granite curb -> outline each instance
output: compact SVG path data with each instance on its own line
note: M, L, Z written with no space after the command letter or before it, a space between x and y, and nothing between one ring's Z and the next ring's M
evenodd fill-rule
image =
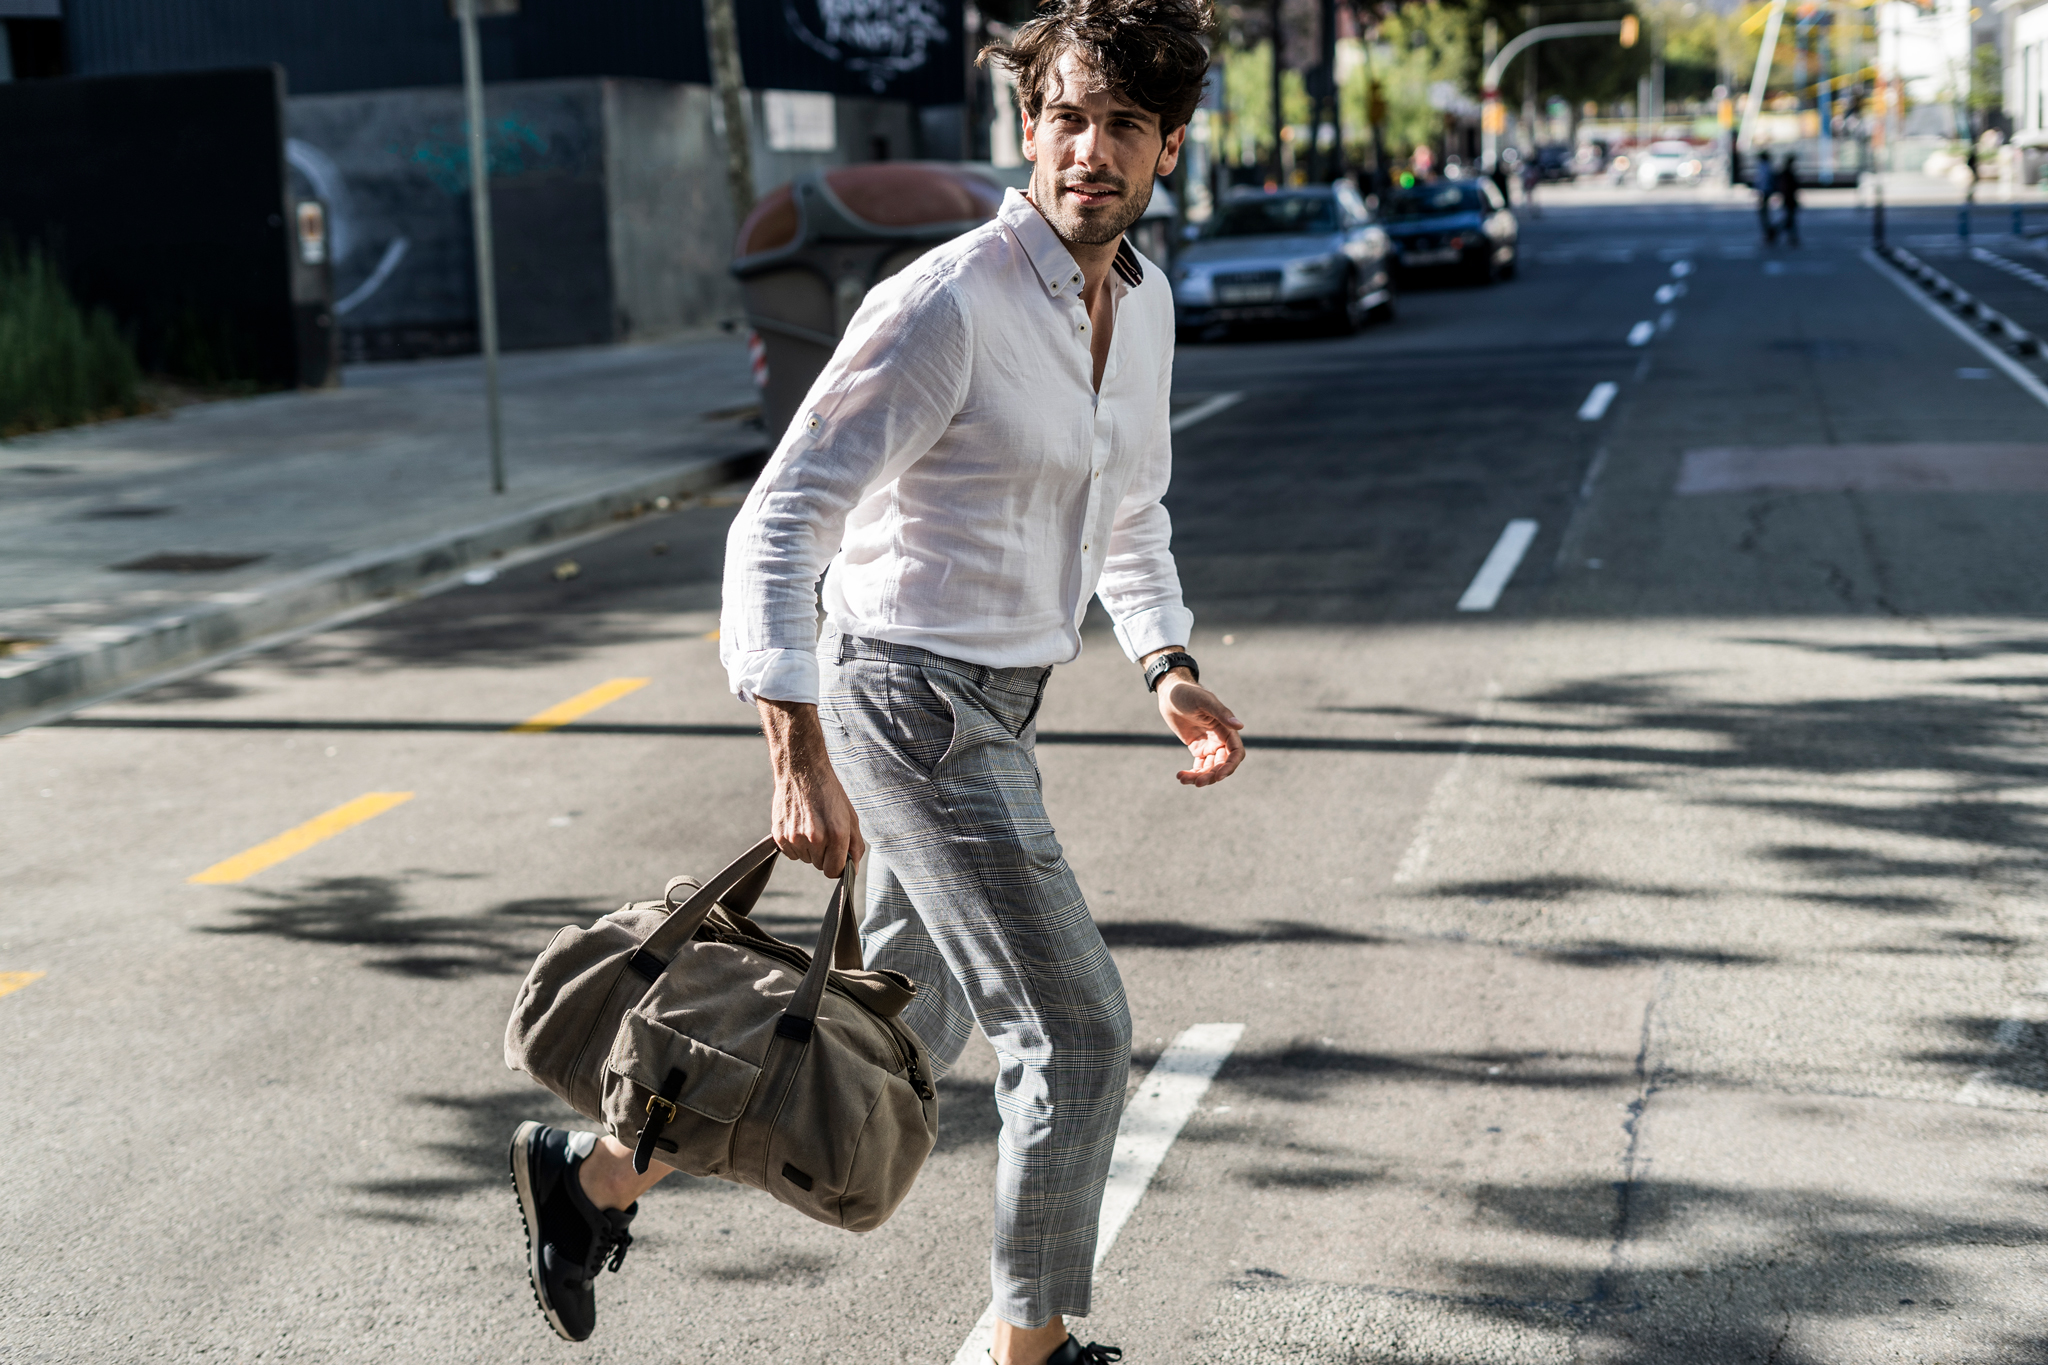
M406 544L360 552L301 570L250 590L219 593L209 600L156 616L84 630L71 637L0 660L0 733L75 702L84 702L262 638L310 625L514 553L589 532L608 522L630 519L662 498L690 497L759 471L764 456L757 452L697 460L599 488L569 494L534 508Z

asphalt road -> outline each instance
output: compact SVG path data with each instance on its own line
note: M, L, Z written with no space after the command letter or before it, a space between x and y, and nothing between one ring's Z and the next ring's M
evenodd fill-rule
M1040 720L1047 802L1128 984L1143 1069L1185 1027L1229 1021L1246 1029L1111 1249L1084 1333L1146 1362L2012 1362L2048 1356L2048 925L2044 925L2043 406L1861 257L1868 224L1849 212L1809 211L1805 247L1760 253L1750 213L1691 202L1573 210L1560 197L1526 229L1529 262L1513 284L1410 293L1396 323L1344 340L1251 340L1182 350L1176 401L1240 396L1178 437L1172 511L1205 674L1249 721L1247 765L1214 790L1182 790L1147 696L1097 620L1082 660L1058 672ZM0 1355L25 1361L950 1361L985 1303L994 1057L978 1042L943 1090L941 1145L903 1211L865 1239L829 1232L750 1192L678 1178L650 1195L589 1347L557 1343L532 1308L502 1154L515 1122L564 1112L498 1060L511 991L552 931L721 862L763 832L769 783L750 714L727 696L711 638L728 496L673 511L543 561L0 742L0 972L42 973L0 998L0 1105L13 1158L0 1173ZM235 884L191 884L194 874L369 792L410 797ZM816 875L785 866L763 906L770 927L802 934L824 902ZM1513 521L1536 530L1490 611L1456 607ZM545 734L505 728L618 678L649 682ZM1616 387L1597 420L1578 415L1599 383Z

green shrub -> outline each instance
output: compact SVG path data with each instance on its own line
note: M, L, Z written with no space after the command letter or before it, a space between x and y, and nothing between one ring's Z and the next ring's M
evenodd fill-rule
M11 435L138 411L139 366L133 349L105 309L82 309L71 295L51 260L36 247L23 252L10 242L0 241L0 435Z

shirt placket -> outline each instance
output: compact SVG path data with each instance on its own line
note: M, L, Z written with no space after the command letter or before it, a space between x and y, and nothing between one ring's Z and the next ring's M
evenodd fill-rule
M1097 576L1093 561L1101 556L1095 547L1107 530L1100 521L1103 477L1113 446L1115 422L1112 405L1103 401L1103 391L1108 389L1116 370L1118 339L1113 333L1110 354L1106 357L1101 391L1093 387L1092 329L1081 287L1084 276L1076 269L1066 277L1048 282L1052 293L1065 299L1074 327L1074 341L1080 351L1082 383L1087 386L1091 403L1089 480L1084 515L1079 534L1083 566L1083 583L1092 583ZM1088 601L1086 593L1073 607L1077 625ZM1105 281L1105 288L1119 289L1117 280Z

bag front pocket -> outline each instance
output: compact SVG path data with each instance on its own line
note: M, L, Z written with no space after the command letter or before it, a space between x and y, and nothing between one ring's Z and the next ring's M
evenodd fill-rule
M731 1134L760 1076L760 1068L634 1011L625 1015L607 1062L603 1117L615 1138L634 1146L650 1120L661 1124L652 1158L693 1175L726 1175L730 1163Z

